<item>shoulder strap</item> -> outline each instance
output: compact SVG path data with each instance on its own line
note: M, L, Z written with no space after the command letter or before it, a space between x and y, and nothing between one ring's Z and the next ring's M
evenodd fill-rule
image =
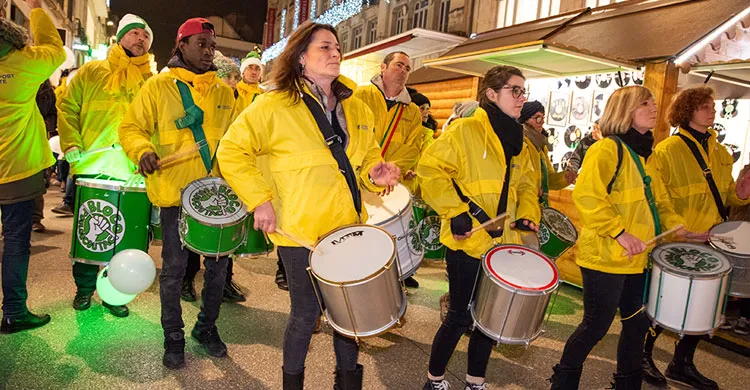
M609 136L609 138L614 140L617 146L617 151L618 159L615 172L612 178L607 187L607 193L610 194L615 181L619 173L622 164L623 156L623 148L620 139L615 136Z
M639 155L626 144L624 144L618 137L617 139L618 143L622 143L629 153L636 166L644 184L644 191L647 202L654 221L655 235L661 234L662 229L654 195L651 188L651 177L647 176Z
M186 114L184 117L175 120L175 124L178 129L190 128L196 142L199 146L199 151L205 167L208 173L212 171L213 161L202 125L204 117L203 112L194 102L189 87L182 81L175 79Z
M452 180L453 185L460 199L464 202L468 204L469 208L469 212L480 224L488 221L491 219L487 213L478 205L466 196L463 194L455 180ZM488 230L488 233L494 238L502 236L502 231L495 230L493 231Z
M392 118L380 143L382 149L381 156L385 157L386 152L390 144L392 138L401 119L404 110L406 105L398 102L399 107Z
M707 182L722 220L725 221L728 219L728 213L727 209L724 205L720 194L712 175L712 172L703 158L696 144L686 136L678 133L677 135L685 142L692 152L702 171Z
M548 177L549 173L546 164L544 156L544 148L541 149L539 156L540 156L541 176L542 195L538 198L543 208L549 207L549 192Z

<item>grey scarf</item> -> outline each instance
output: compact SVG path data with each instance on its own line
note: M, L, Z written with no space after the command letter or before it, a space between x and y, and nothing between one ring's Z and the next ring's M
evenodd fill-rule
M547 143L547 138L541 132L536 130L530 126L526 124L523 125L524 130L524 134L532 143L535 147L538 152L542 150Z

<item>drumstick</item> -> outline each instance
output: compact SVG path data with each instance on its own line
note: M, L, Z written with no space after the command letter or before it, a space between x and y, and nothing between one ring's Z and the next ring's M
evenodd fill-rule
M474 228L470 231L470 234L473 234L478 231L485 228L486 227L493 224L505 219L507 217L507 213L502 213L502 214L495 217L485 222Z
M86 157L95 154L111 150L122 150L122 146L119 144L114 144L108 146L91 150L82 152L82 157Z
M276 228L275 232L305 248L311 251L321 255L323 254L321 250L315 248L308 244L289 234L278 228Z
M172 164L176 161L180 159L190 155L200 150L200 146L197 142L193 147L185 151L176 153L159 160L158 165L159 170L167 166ZM142 172L139 168L136 172L137 174L141 174Z
M681 224L665 232L658 235L651 239L646 242L645 241L646 248L647 247L654 244L655 243L660 239L672 234L681 229L685 226ZM624 256L628 255L628 251L624 250L620 256Z

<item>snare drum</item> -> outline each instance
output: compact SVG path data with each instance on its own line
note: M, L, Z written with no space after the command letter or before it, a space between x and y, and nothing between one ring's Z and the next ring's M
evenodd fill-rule
M722 253L705 245L686 243L668 243L657 246L650 254L653 264L648 290L649 294L646 306L646 314L655 323L682 335L694 335L711 334L722 322L724 303L732 265Z
M441 222L440 218L436 212L420 199L412 197L414 218L417 223L417 229L422 247L424 252L424 258L430 259L441 260L445 258L446 248L440 241L440 236Z
M179 221L179 232L182 245L196 253L211 257L228 255L234 252L242 243L246 236L245 228L246 208L237 195L223 179L215 177L206 177L192 182L182 190L181 199L181 211Z
M499 343L510 344L529 344L541 334L544 317L550 298L560 283L557 269L553 262L541 253L522 246L514 245L499 245L488 251L481 259L482 267L477 276L476 297L470 305L470 309L476 327L489 337Z
M309 260L311 277L316 280L325 308L324 312L329 323L340 334L354 338L375 336L383 333L399 322L406 309L406 296L399 282L395 258L396 250L395 243L389 232L377 227L366 225L350 225L335 230L322 237L315 246L316 251L311 252Z
M106 265L115 254L125 249L138 249L144 251L148 251L149 223L151 205L146 193L145 185L142 181L138 183L98 179L77 179L74 226L70 254L73 261L97 265Z
M397 261L400 279L403 280L413 275L419 267L424 256L420 243L420 239L413 216L413 208L410 193L406 187L399 183L390 194L382 197L375 193L363 192L362 196L365 203L366 210L369 216L367 223L384 229L396 238L397 252Z
M554 260L558 258L576 243L578 236L577 230L570 220L562 213L555 209L547 207L542 210L542 216L538 234L541 251Z
M709 241L712 246L722 252L732 264L733 268L731 277L731 281L728 294L732 296L744 298L750 298L750 222L740 221L731 221L718 224L709 231Z
M253 214L249 213L245 221L247 234L243 242L233 255L236 257L254 257L269 254L274 248L273 243L269 240L264 232L254 229L254 221Z

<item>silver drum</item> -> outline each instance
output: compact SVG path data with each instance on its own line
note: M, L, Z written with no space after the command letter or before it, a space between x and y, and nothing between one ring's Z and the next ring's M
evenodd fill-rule
M712 246L723 253L731 263L733 267L731 279L728 295L743 298L750 298L750 222L742 221L731 221L718 224L709 231L709 241Z
M363 337L376 336L385 332L398 323L406 310L406 296L399 282L399 273L396 264L396 244L388 232L378 227L367 225L350 225L335 230L325 235L319 240L309 258L311 278L317 281L317 285L325 307L323 311L329 324L340 334L357 339Z
M558 287L560 282L557 268L551 260L541 253L522 246L514 245L499 245L488 251L482 258L482 268L477 278L476 297L470 305L470 310L476 326L486 335L499 343L508 344L529 344L542 333L544 316L552 294Z

